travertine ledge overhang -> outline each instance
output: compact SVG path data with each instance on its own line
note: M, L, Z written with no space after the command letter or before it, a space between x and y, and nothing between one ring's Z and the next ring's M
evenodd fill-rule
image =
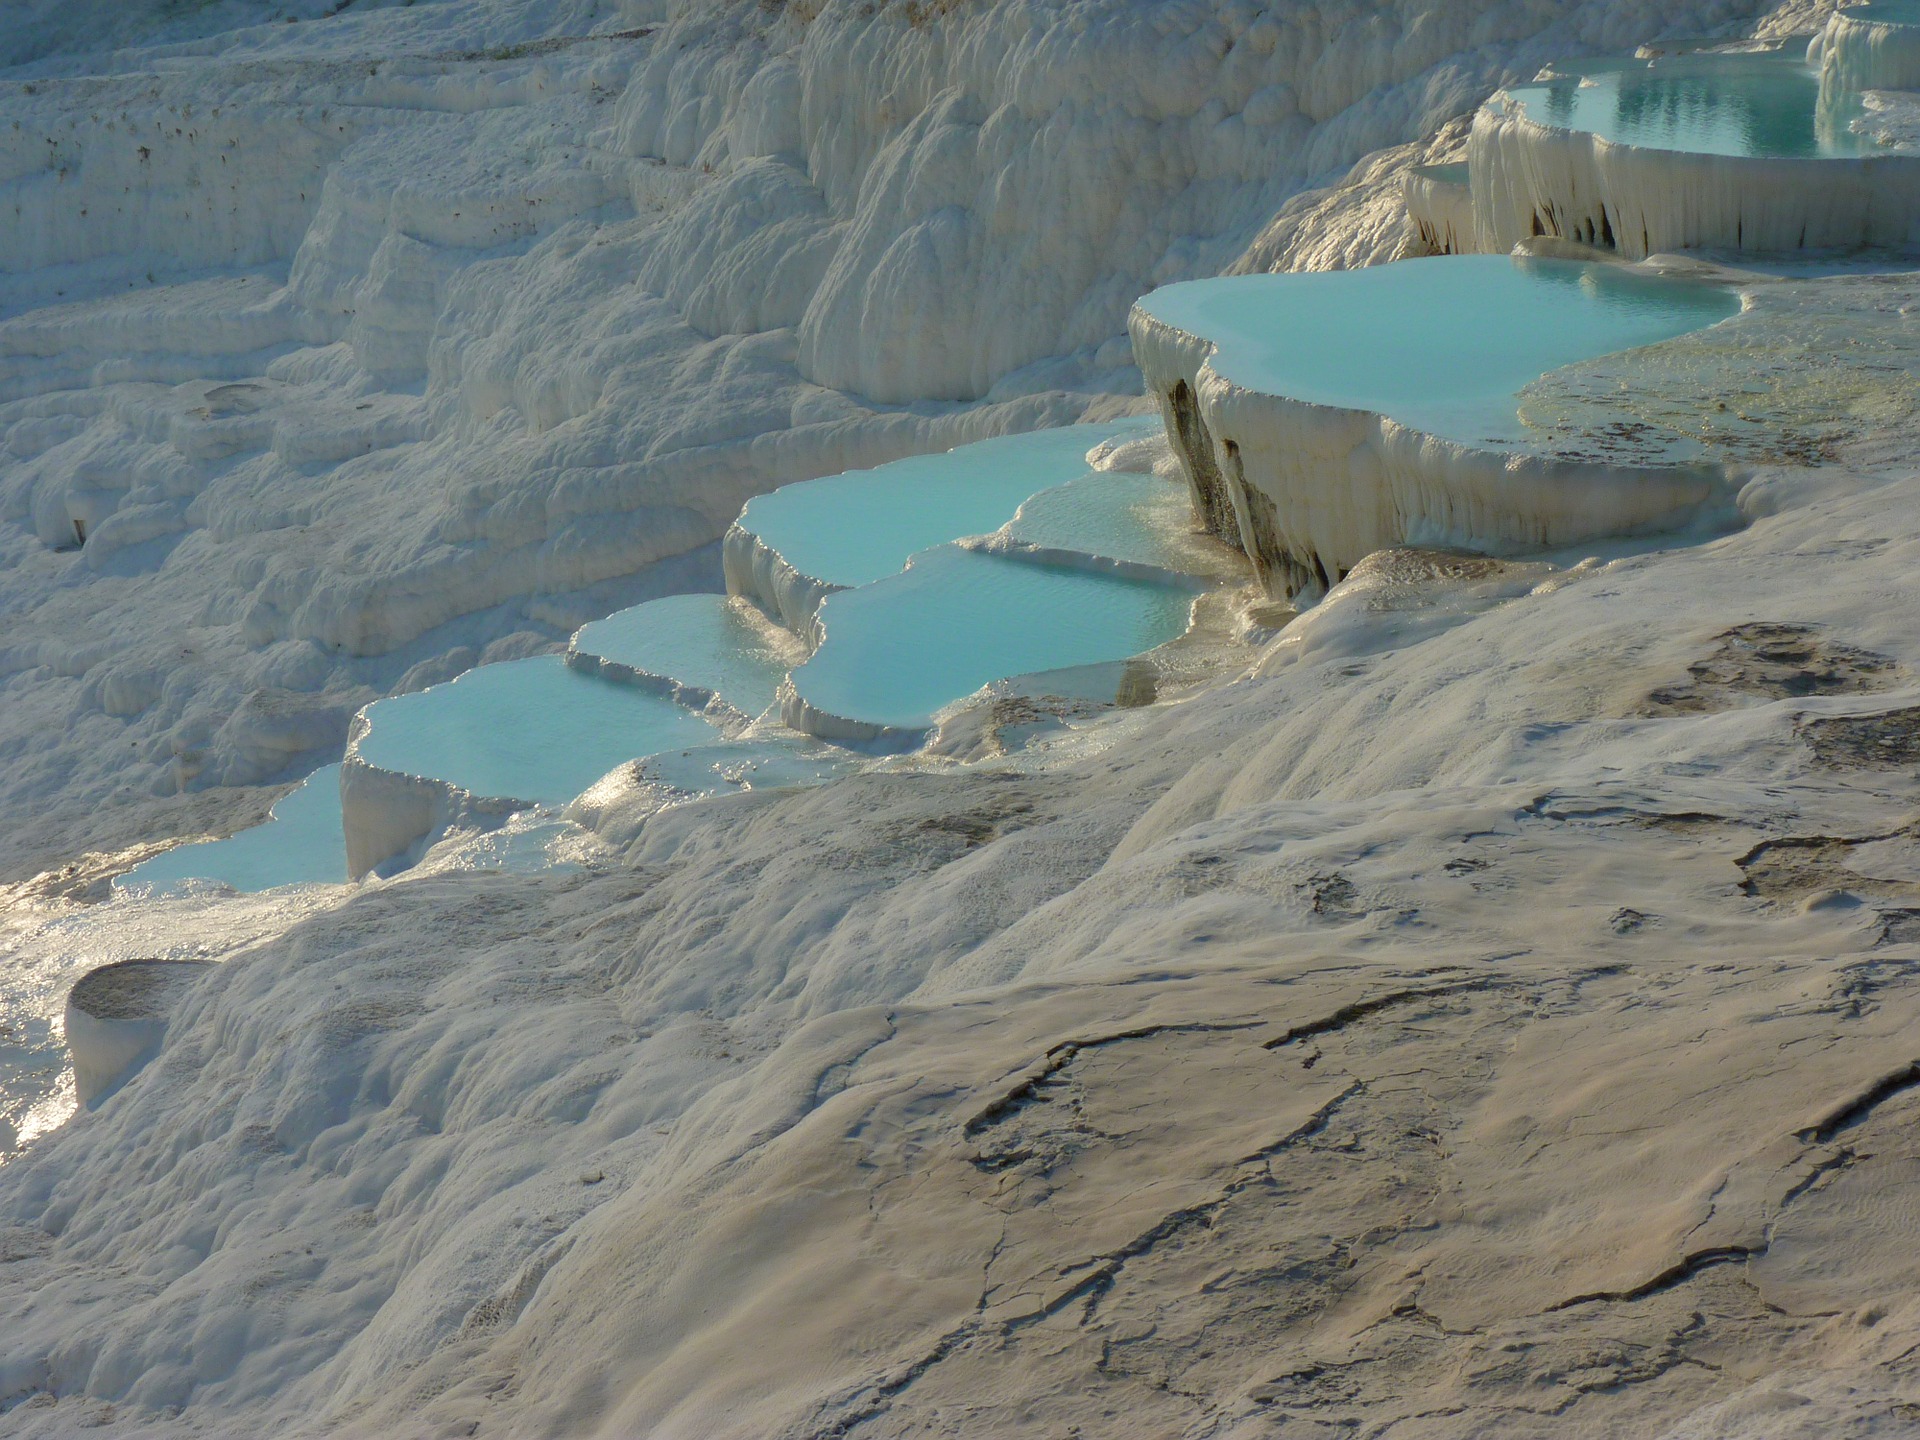
M1621 426L1619 414L1584 417L1579 427L1544 428L1525 413L1525 389L1560 368L1669 339L1726 320L1741 307L1737 291L1622 265L1520 257L1455 257L1407 261L1366 271L1244 277L1167 287L1140 300L1129 322L1139 365L1166 413L1168 434L1189 473L1198 524L1220 531L1224 518L1270 594L1320 595L1372 551L1405 543L1511 554L1731 518L1734 484L1727 460L1685 433Z

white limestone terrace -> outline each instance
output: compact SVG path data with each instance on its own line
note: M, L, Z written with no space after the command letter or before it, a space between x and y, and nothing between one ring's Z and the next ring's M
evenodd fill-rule
M414 858L422 841L457 824L485 826L535 806L561 807L622 762L663 750L695 747L721 738L720 730L673 700L570 667L561 656L547 655L476 667L451 682L378 702L357 715L341 773L340 793L348 874L356 879L392 860Z
M454 680L372 703L355 717L343 763L322 768L276 806L269 823L216 842L187 845L141 864L115 883L119 892L144 896L198 883L248 890L397 873L453 831L491 830L537 811L556 812L630 765L669 803L763 784L818 783L853 767L857 757L827 754L820 739L900 750L922 744L938 710L963 704L984 685L1037 671L1108 664L1155 648L1184 632L1193 594L1244 579L1237 556L1186 535L1180 486L1150 471L1172 458L1150 417L989 441L898 465L800 484L774 494L774 535L836 576L879 572L836 608L835 643L813 664L809 644L742 597L690 592L637 604L576 630L564 657L546 655L477 666ZM963 538L1017 506L1013 519L994 534L915 556L909 545Z
M729 594L745 597L810 644L816 640L816 615L823 601L836 591L872 583L901 571L915 553L934 545L995 531L1034 495L1088 473L1088 452L1104 443L1142 437L1154 428L1152 420L1138 417L1115 422L1040 430L791 485L750 501L725 535L722 552Z
M1600 245L1633 260L1676 249L1766 252L1920 246L1920 151L1905 139L1878 132L1859 92L1823 82L1822 73L1791 45L1779 51L1697 51L1555 65L1531 85L1507 87L1476 113L1468 153L1474 248L1501 253L1530 237L1549 236Z
M899 574L827 596L818 614L819 644L811 657L793 671L783 697L783 718L796 729L844 743L905 750L923 744L942 714L998 679L1107 664L1140 655L1181 637L1189 628L1195 601L1193 587L1088 563L1059 565L1031 555L997 553L949 543L915 556ZM1102 699L1113 702L1117 686L1110 685Z
M1408 167L1403 179L1403 201L1418 238L1421 254L1470 254L1477 249L1468 161Z
M351 715L371 699L560 644L579 624L652 596L713 583L709 547L751 496L780 484L1047 424L1107 415L1138 386L1123 335L1127 305L1153 285L1230 267L1290 199L1383 147L1406 145L1549 60L1671 33L1744 29L1761 7L1747 0L1561 0L1544 7L1241 4L1001 3L956 8L459 0L401 6L221 2L197 7L34 3L7 7L0 99L0 434L0 605L3 609L0 805L37 817L0 841L24 865L43 847L179 834L210 789L257 816L260 796L337 753ZM1399 240L1305 236L1356 262Z
M1194 528L1188 490L1178 474L1163 476L1153 470L1131 471L1100 470L1041 492L1024 502L1011 520L990 535L957 541L964 547L987 553L1020 556L1042 563L1192 587L1238 578L1245 561L1237 553Z
M613 803L596 820L600 860L571 875L410 873L318 910L296 898L92 907L8 936L22 956L146 943L163 927L227 960L218 983L189 987L158 1056L103 1104L0 1167L8 1437L455 1434L954 1437L1072 1430L1268 1436L1394 1427L1427 1440L1903 1436L1920 1389L1910 1204L1915 1163L1920 653L1918 415L1908 392L1850 415L1833 453L1756 476L1747 527L1702 544L1595 547L1585 565L1393 554L1374 558L1243 682L1119 717L1050 752L940 773L915 770L659 812ZM1824 330L1845 320L1912 351L1913 276L1828 279L1804 348L1726 345L1715 388L1735 404L1849 367Z
M1718 323L1741 308L1734 289L1604 264L1526 257L1461 256L1410 260L1362 271L1195 281L1153 292L1135 305L1132 327L1141 370L1160 399L1192 484L1196 520L1230 514L1230 534L1275 597L1318 597L1371 551L1402 544L1451 546L1502 555L1708 521L1731 500L1724 464L1682 436L1639 456L1530 426L1521 413L1520 392L1549 372L1600 355L1645 346Z

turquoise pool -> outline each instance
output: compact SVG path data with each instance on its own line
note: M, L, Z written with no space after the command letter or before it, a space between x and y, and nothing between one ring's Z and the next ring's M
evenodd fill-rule
M180 890L195 882L228 886L241 892L255 892L287 885L307 883L343 883L348 880L339 788L339 763L320 768L275 805L267 822L223 839L176 847L147 861L115 880L114 889L127 894L161 895Z
M1654 343L1709 326L1738 312L1739 297L1724 287L1654 276L1615 264L1484 256L1442 256L1347 271L1231 277L1181 283L1157 290L1137 302L1148 314L1216 344L1211 368L1247 389L1314 403L1380 413L1418 430L1469 445L1524 448L1530 437L1516 414L1517 393L1544 374L1574 362Z
M1823 107L1818 73L1798 55L1768 54L1686 54L1555 67L1549 78L1505 92L1529 119L1551 127L1591 133L1613 142L1655 149L1742 157L1843 157L1872 152L1881 147L1847 127L1863 113L1857 96L1830 96Z
M746 602L715 594L680 594L644 603L583 627L573 638L573 650L646 674L708 691L751 718L770 708L789 664L786 653Z
M996 531L1033 493L1085 474L1085 452L1108 438L1150 433L1159 422L1145 416L1107 424L1070 426L978 442L952 450L786 486L749 502L736 522L802 574L835 586L856 587L898 572L913 554L951 540Z
M555 805L565 804L617 765L663 750L687 748L719 740L720 731L670 700L569 668L558 654L477 667L449 683L375 703L366 713L369 728L357 742L357 758L377 767L439 780L480 796L510 798Z
M919 554L905 571L827 599L821 612L826 637L813 658L792 673L796 693L815 708L832 715L906 731L930 727L936 712L998 678L1130 657L1183 634L1193 595L1174 586L1016 560L947 545Z

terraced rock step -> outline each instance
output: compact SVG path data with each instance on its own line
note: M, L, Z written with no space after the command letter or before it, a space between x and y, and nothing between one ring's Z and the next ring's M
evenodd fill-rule
M479 667L446 684L375 703L358 716L347 754L342 796L348 869L355 878L409 850L419 841L459 820L492 821L534 805L562 806L615 767L640 755L713 743L721 731L673 701L573 669L557 654Z
M1920 238L1920 149L1892 142L1847 76L1843 47L1823 75L1796 53L1699 53L1594 61L1554 67L1535 83L1498 92L1475 116L1469 147L1473 240L1460 248L1502 253L1533 236L1558 237L1611 248L1629 258L1693 247L1760 252L1856 246L1905 246Z

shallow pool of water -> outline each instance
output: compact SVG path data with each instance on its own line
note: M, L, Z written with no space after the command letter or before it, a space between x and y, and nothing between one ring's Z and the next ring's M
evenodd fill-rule
M366 712L370 727L357 743L357 756L370 765L442 781L480 796L510 798L555 805L564 804L620 763L664 750L684 748L719 740L719 730L667 699L569 668L558 654L477 667L451 682L376 703Z
M832 585L856 587L898 572L913 554L951 540L997 531L1030 495L1086 473L1085 452L1108 438L1149 433L1159 426L1157 418L1137 417L1120 422L1064 427L978 442L942 453L913 457L865 471L853 471L787 486L749 501L737 522L803 574Z
M771 707L777 689L793 659L790 647L746 601L715 594L680 594L650 601L586 625L574 635L572 649L642 673L714 693L736 710L752 718Z
M343 883L348 880L339 788L339 763L318 770L274 805L269 821L223 839L179 846L147 861L114 880L115 890L132 895L161 895L199 884L223 885L247 893L300 883Z
M1244 276L1180 283L1153 292L1138 302L1150 315L1217 344L1211 367L1233 382L1262 393L1383 414L1421 431L1475 446L1524 447L1532 438L1517 416L1517 392L1549 371L1600 355L1645 346L1711 325L1738 312L1738 297L1724 287L1655 276L1615 264L1484 256L1442 256L1346 271Z
M904 572L828 598L821 612L826 638L812 659L792 673L796 692L813 706L835 716L906 730L927 728L937 711L997 679L1039 671L1125 659L1183 634L1193 595L1173 586L982 554L947 545L921 553Z
M1869 153L1882 147L1848 128L1863 113L1857 96L1828 96L1823 104L1818 74L1800 55L1764 54L1678 54L1649 59L1609 60L1556 68L1547 79L1505 92L1528 118L1547 126L1591 133L1613 142L1655 149L1744 157L1842 157Z

